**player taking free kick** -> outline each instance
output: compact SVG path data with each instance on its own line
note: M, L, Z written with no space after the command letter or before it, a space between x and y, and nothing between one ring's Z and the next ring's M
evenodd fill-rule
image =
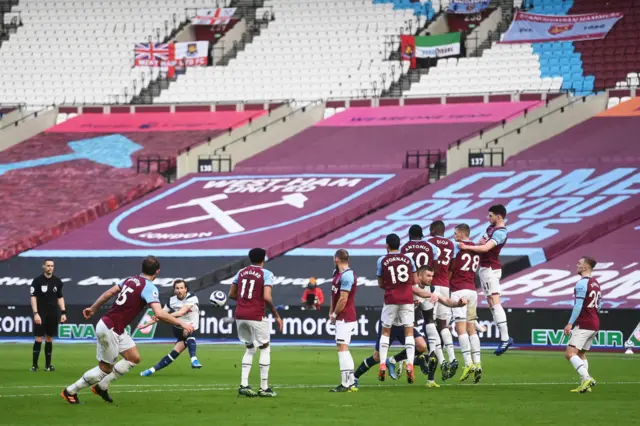
M99 365L85 372L79 380L62 391L61 396L71 404L80 404L76 393L81 389L94 385L91 391L107 402L113 403L108 391L111 382L118 379L138 364L141 359L135 343L125 329L145 308L147 304L151 307L155 315L159 320L183 329L188 333L193 333L193 326L170 315L161 308L158 291L156 287L152 282L160 272L160 263L155 257L149 256L142 262L142 274L128 278L105 292L96 300L92 306L83 310L83 314L86 319L90 318L108 301L113 297L118 295L113 305L101 319L96 326L97 348L97 357ZM115 363L119 355L124 358Z
M241 383L237 393L247 397L274 397L278 395L268 386L268 377L270 366L270 329L269 322L265 316L265 305L269 308L281 332L283 325L281 319L272 300L273 273L265 268L266 252L263 248L255 248L249 251L249 258L251 265L240 270L235 277L229 293L229 298L237 301L235 314L238 336L239 340L245 345L246 350L242 360ZM259 365L260 371L260 389L257 393L249 386L248 382L254 356L256 352L256 342L260 351Z
M581 277L575 288L575 303L570 319L564 330L565 335L571 335L565 354L566 359L573 365L581 379L581 385L570 392L582 393L590 391L597 383L589 374L586 354L599 330L600 322L598 313L602 305L600 285L597 280L591 276L593 269L597 263L595 259L585 256L580 259L576 266L576 271Z

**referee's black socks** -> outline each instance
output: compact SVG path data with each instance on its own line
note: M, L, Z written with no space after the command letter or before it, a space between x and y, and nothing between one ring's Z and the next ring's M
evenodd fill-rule
M33 347L33 361L32 366L37 367L42 344L42 342L35 341Z
M51 365L52 353L52 349L53 343L51 342L45 342L45 353L46 367L50 367Z

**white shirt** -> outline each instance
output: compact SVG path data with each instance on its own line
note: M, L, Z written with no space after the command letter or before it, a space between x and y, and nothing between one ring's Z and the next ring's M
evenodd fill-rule
M191 307L189 311L180 318L193 326L196 331L199 327L199 301L197 296L190 292L188 292L183 300L180 299L175 295L170 298L169 303L165 305L164 310L169 313L172 313L180 310L183 306L188 305Z

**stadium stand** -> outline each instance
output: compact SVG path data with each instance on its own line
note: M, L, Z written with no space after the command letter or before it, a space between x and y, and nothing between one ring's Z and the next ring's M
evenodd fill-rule
M533 109L540 102L532 101L482 104L417 105L400 107L350 108L323 121L276 146L239 163L234 170L255 172L296 170L319 171L389 170L399 169L406 166L408 150L432 151L436 156L432 161L436 161L437 153L444 153L449 145L461 138L475 134L481 130L493 127L503 121L520 115L526 109Z
M413 9L395 9L392 3L377 4L354 0L335 2L328 9L325 3L306 1L267 0L264 9L257 9L257 17L271 11L276 18L227 65L190 69L153 101L158 103L177 102L221 101L242 99L249 100L289 99L310 100L331 97L355 97L378 96L406 71L408 64L388 60L390 54L399 49L398 32L409 33L424 25L425 16L415 17Z
M188 0L178 3L167 0L154 1L152 8L147 1L93 1L90 8L85 7L86 3L75 0L50 1L32 0L22 0L12 10L19 10L23 26L5 42L0 50L0 98L4 102L24 102L31 106L68 103L128 103L159 74L146 68L133 67L135 44L151 40L156 43L167 39L185 18L185 7L209 7L211 3L204 0Z
M82 114L2 152L2 163L0 167L0 189L3 194L3 209L5 217L0 229L0 260L8 258L83 225L163 185L165 180L155 171L168 172L167 168L174 166L178 150L198 140L214 137L232 127L242 126L249 118L261 115L262 111L242 112L154 114ZM146 174L137 174L137 159L143 160Z
M578 0L571 9L572 14L603 12L620 12L625 15L613 28L604 39L575 43L575 50L582 55L585 71L591 73L595 76L595 88L599 90L616 87L638 86L638 71L640 71L640 51L637 45L638 35L640 31L640 13L632 0L610 0L605 2L588 0Z

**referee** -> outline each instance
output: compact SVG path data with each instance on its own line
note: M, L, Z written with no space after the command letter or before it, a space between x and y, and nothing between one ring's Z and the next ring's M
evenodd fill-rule
M66 320L66 315L65 304L63 296L63 283L57 276L53 275L54 267L54 262L50 259L46 259L43 264L43 274L33 279L30 290L31 296L31 305L34 316L34 331L35 341L33 347L33 362L31 371L36 373L39 369L38 362L42 344L43 336L45 337L45 354L46 364L45 371L55 371L55 368L51 364L53 341L54 336L57 337L59 320L64 323Z

